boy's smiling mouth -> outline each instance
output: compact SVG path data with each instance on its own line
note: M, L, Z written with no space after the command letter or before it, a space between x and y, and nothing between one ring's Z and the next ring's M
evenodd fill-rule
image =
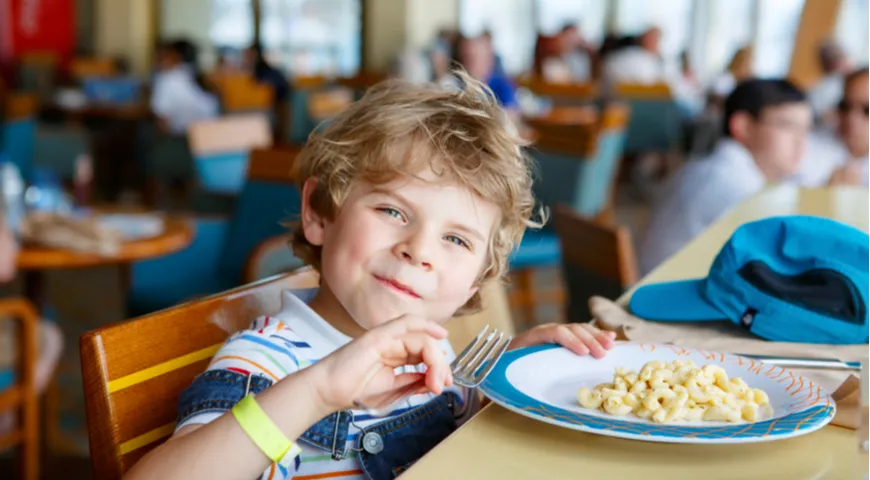
M421 299L422 297L412 289L410 287L399 282L398 281L377 275L373 275L376 280L380 283L386 286L391 289L411 297L415 299Z

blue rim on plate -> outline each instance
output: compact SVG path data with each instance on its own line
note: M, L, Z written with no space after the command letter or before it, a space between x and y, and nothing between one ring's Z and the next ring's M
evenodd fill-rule
M615 437L669 443L738 443L761 442L793 437L820 429L833 419L836 409L834 404L818 405L780 417L753 423L739 423L723 426L718 425L704 426L666 425L627 421L590 415L564 409L529 396L516 388L507 378L507 371L512 363L526 356L547 350L564 348L557 345L540 345L506 352L486 378L480 388L493 402L522 415L562 427Z

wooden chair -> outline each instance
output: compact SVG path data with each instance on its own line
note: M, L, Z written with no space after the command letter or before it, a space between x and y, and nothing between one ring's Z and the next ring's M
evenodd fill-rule
M18 421L11 432L0 432L0 452L14 446L19 446L18 456L19 477L23 479L39 479L39 454L40 444L39 405L35 382L35 374L37 359L37 331L39 324L39 318L35 309L29 302L23 299L0 300L0 317L14 318L20 322L16 342L18 346L17 370L14 381L9 388L0 389L0 413L15 409L18 413Z
M274 91L270 85L257 82L248 73L225 74L214 78L214 82L220 95L222 108L226 113L260 111L265 112L271 111L274 105Z
M318 286L318 275L312 269L305 269L275 277L126 322L105 327L87 333L81 338L80 346L85 392L90 448L94 477L99 480L120 478L139 459L168 438L174 430L178 397L196 375L205 370L210 359L230 334L246 327L256 316L276 313L280 307L280 291L286 289L312 288ZM477 315L455 319L447 325L452 335L456 335L455 345L463 346L487 323L512 332L503 295L499 297L500 284L495 284L484 289L484 305L487 309Z
M76 57L70 61L69 70L72 77L78 81L93 77L112 77L118 74L117 64L114 59L107 57Z
M538 139L532 154L537 159L540 180L536 182L535 196L542 204L552 208L559 204L569 204L575 211L604 221L612 217L614 192L622 155L629 115L628 109L623 104L610 104L593 122L571 123L560 122L536 124ZM560 265L560 250L558 238L551 227L545 226L544 230L527 232L522 242L510 259L513 284L510 304L522 312L522 320L527 327L536 325L535 312L538 305L564 302L564 294L560 288L545 290L535 288L535 271Z
M617 98L629 105L631 112L631 120L628 126L625 150L627 154L641 154L651 152L668 152L680 147L682 140L682 124L681 115L676 103L672 97L670 87L666 84L654 84L650 85L634 84L616 84L614 88L614 93Z
M630 234L627 228L620 226L613 226L585 218L564 205L558 205L554 210L554 221L561 245L564 278L568 292L566 315L569 322L586 322L592 318L587 305L588 300L593 294L615 299L637 281L638 277L636 260Z
M527 88L536 94L541 96L552 97L554 101L557 105L572 105L588 103L596 98L598 94L598 87L593 83L556 83L548 82L539 77L528 77L520 81L520 85Z

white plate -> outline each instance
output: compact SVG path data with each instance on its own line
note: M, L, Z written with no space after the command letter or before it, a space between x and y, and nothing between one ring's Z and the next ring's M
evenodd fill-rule
M157 237L163 233L165 228L164 220L161 216L153 214L102 214L97 216L96 219L100 226L120 233L124 241L131 241L140 240Z
M525 416L559 426L603 435L656 442L721 444L769 441L802 435L821 428L833 419L836 409L833 399L817 384L778 366L766 365L759 361L733 355L668 345L627 343L618 343L604 358L597 360L588 356L580 357L561 347L550 345L525 348L505 353L480 387L495 403ZM677 359L692 360L699 365L716 364L724 368L730 377L741 377L751 388L761 388L769 395L773 412L772 416L754 423L696 422L686 421L662 425L632 415L615 417L599 410L592 410L581 407L576 400L578 389L611 382L615 367L626 367L639 371L644 364L653 360L669 362Z

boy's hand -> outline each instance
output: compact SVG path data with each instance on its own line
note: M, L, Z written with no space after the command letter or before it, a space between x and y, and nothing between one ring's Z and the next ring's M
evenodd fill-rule
M447 331L437 323L414 317L404 316L371 330L321 360L309 369L317 371L316 388L320 399L331 412L351 408L356 400L371 408L382 408L388 406L406 395L428 392L440 394L445 386L452 385L452 375L439 340L447 337ZM428 368L426 374L416 373L393 374L395 367L425 363Z
M615 332L603 331L589 324L583 323L574 323L570 324L549 324L538 326L514 338L510 346L511 350L523 347L551 343L559 344L580 356L590 354L596 358L602 358L614 345Z

